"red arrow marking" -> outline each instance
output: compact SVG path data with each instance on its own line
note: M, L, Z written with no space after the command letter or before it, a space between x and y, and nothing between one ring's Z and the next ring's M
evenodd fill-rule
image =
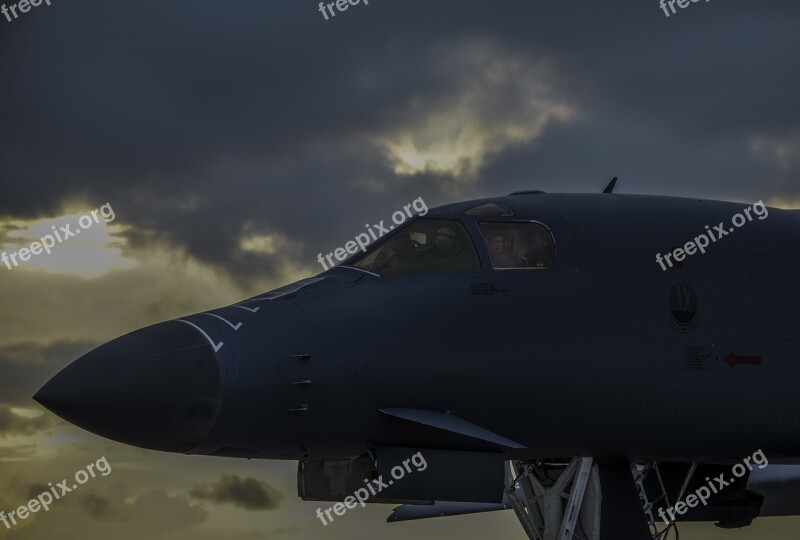
M733 353L729 353L724 359L731 367L735 367L735 365L762 365L762 360L760 356L744 356L736 355Z

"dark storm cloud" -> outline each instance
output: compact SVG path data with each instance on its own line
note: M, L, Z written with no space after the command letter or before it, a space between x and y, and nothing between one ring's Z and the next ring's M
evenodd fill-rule
M86 494L80 501L81 506L85 510L94 518L101 521L108 521L113 519L116 515L116 511L113 506L112 502L109 498L100 496L93 494Z
M60 340L45 344L33 342L10 343L0 347L0 362L10 362L18 364L41 364L48 365L61 363L68 360L72 360L85 353L92 347L93 343L82 340Z
M83 340L59 340L48 344L42 344L31 342L11 343L0 347L0 369L4 375L0 379L0 392L3 402L14 405L23 405L28 406L35 405L31 398L38 389L62 368L69 363L89 351L97 344ZM0 419L4 411L0 408Z
M36 519L28 519L24 527L18 527L10 533L15 540L38 540L43 538L96 539L113 538L123 540L138 540L142 538L179 539L203 539L220 538L219 533L209 535L199 528L208 518L208 513L200 505L192 505L183 496L171 496L162 490L154 490L129 498L124 493L115 492L112 496L65 498L54 503L47 514L40 512ZM45 484L30 488L29 499L49 489ZM6 504L2 508L12 508L17 505ZM83 511L75 511L76 507Z
M0 213L29 216L53 210L67 196L83 195L95 203L111 201L121 222L137 225L136 242L168 241L185 246L193 256L223 266L238 277L278 275L286 259L313 265L316 252L338 246L366 221L383 218L400 204L422 195L430 205L445 202L445 179L432 174L398 178L378 142L388 130L421 121L460 99L459 91L480 83L480 76L509 57L533 70L548 65L539 82L577 110L573 123L549 126L537 141L497 151L470 191L494 194L529 186L561 191L598 190L612 173L626 178L622 191L651 192L670 185L670 194L749 198L799 194L796 158L787 171L774 164L774 147L796 140L800 73L794 66L800 39L796 29L800 5L789 1L696 3L666 19L656 0L606 3L590 2L383 1L357 6L325 22L313 1L244 1L223 7L217 2L91 2L55 4L2 27L0 57L5 83L0 91L2 186ZM253 231L286 237L291 248L272 254L241 254L238 241L248 223ZM456 57L477 43L489 43L490 59L462 66ZM489 103L483 116L512 117L519 101L504 99ZM800 145L789 146L789 154L800 154Z
M189 495L193 498L212 502L218 504L230 504L248 510L270 510L278 508L284 496L264 481L250 477L242 478L237 475L223 475L218 481L209 486L200 486L193 488Z
M45 431L51 428L53 424L52 418L48 415L43 415L33 418L24 417L14 413L8 408L4 407L0 407L0 438L7 436L15 436L19 435L26 436Z
M44 492L49 490L50 488L49 486L43 483L34 483L27 487L27 499L34 499L40 494Z

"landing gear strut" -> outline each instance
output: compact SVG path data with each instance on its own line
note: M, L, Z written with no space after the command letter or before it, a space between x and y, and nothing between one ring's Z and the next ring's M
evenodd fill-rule
M513 505L516 515L531 540L600 540L601 491L598 470L591 457L575 457L569 463L540 461L533 462L521 461L509 461L506 477L506 492Z

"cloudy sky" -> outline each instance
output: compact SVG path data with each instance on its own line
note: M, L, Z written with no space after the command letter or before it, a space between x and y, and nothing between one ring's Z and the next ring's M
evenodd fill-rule
M115 219L100 219L78 236L9 270L0 265L0 510L10 511L44 488L105 456L113 470L9 530L0 525L0 538L22 540L52 537L83 539L351 538L525 538L512 512L391 525L383 522L391 507L371 506L324 528L313 515L317 505L296 499L295 464L181 456L138 450L92 436L45 413L29 398L47 379L75 358L111 338L159 321L223 305L321 271L315 254L329 251L421 195L429 206L530 188L553 192L598 192L616 174L619 192L676 195L800 207L800 67L800 3L787 1L699 1L667 18L655 0L553 2L542 0L370 0L326 20L310 0L50 1L0 24L0 248L10 253L108 203ZM750 529L723 534L710 525L684 527L682 538L796 539L797 519L761 519Z

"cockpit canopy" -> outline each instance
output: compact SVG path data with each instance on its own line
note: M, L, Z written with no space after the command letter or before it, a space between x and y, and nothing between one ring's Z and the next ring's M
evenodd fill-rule
M548 268L553 264L555 256L555 248L550 231L540 223L530 222L483 222L478 225L489 253L493 268L498 269L523 269Z
M481 265L472 240L464 225L455 220L441 219L419 219L393 234L385 241L347 265L385 276L396 276L424 272L448 272L477 270Z
M392 233L364 254L346 263L350 267L358 268L382 276L398 276L417 273L432 273L473 271L481 268L480 260L472 236L463 223L453 219L421 218ZM554 240L548 228L539 223L535 222L484 221L477 224L487 250L492 266L495 270L530 269L547 269L553 264L555 257Z

